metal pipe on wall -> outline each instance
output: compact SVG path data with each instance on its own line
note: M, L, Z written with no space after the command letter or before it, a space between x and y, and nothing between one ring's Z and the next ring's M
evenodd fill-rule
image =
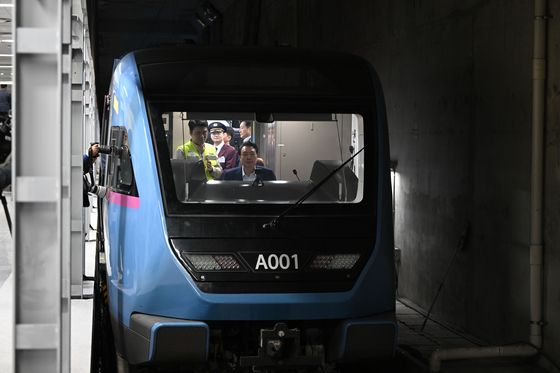
M524 344L516 344L518 345L504 346L476 347L444 349L438 349L431 354L429 361L430 372L440 372L442 360L464 359L473 358L509 357L527 357L535 355L537 351L534 347Z
M544 107L545 99L546 55L545 47L546 37L546 0L535 0L534 43L533 70L533 115L532 148L531 197L531 206L530 255L530 317L531 323L530 342L539 348L542 348L542 316L543 282L543 214L544 144Z
M532 159L531 184L530 253L530 344L521 344L506 346L499 346L447 349L438 349L432 353L429 362L430 372L440 372L442 360L497 357L511 357L515 356L524 357L535 355L542 346L542 324L543 274L543 201L544 159L544 112L546 65L545 53L546 41L546 0L535 0L534 36L533 75Z

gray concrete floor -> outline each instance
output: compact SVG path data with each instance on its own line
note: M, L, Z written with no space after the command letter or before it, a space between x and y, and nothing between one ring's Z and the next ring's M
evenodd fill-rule
M399 353L403 353L415 360L422 370L428 371L429 359L432 353L438 349L447 349L477 347L487 347L492 346L487 343L454 327L447 326L444 322L439 321L430 317L422 331L422 326L425 320L426 310L405 299L399 299L397 303L396 314L399 328L397 342ZM450 373L533 373L554 372L550 366L546 369L536 364L534 358L483 358L442 361L441 372ZM545 358L541 358L538 364L549 365Z

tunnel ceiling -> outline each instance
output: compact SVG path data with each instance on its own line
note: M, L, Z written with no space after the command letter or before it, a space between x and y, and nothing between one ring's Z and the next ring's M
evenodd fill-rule
M219 25L220 15L236 0L87 0L88 23L95 71L96 87L99 109L102 109L102 99L108 92L113 65L115 60L127 53L135 50L165 44L173 44L191 42L198 44L207 44L219 42L214 36Z

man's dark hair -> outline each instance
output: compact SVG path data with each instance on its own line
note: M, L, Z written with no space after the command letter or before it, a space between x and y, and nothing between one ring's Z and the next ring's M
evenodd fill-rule
M228 126L227 128L226 126L226 132L233 140L234 134L235 136L235 131L232 127Z
M7 88L7 84L2 84L1 83L0 88Z
M188 125L191 132L197 127L208 127L208 124L206 120L189 120L189 121Z
M240 146L238 152L239 156L240 154L241 156L242 148L247 146L250 147L254 148L256 154L258 155L258 147L256 143L249 141L244 141Z

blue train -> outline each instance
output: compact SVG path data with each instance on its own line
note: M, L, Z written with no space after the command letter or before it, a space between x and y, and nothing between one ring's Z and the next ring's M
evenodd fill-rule
M100 207L98 283L104 287L96 304L107 309L117 351L131 367L162 365L201 371L342 371L348 367L394 356L396 346L395 283L387 124L383 93L376 73L365 59L345 54L284 48L190 46L152 48L127 54L115 65L102 133L103 152L107 153L101 182L109 190ZM196 127L207 151L184 150L193 135L194 122L234 129L230 146L236 147L245 179L225 180L225 166L215 172L223 158L216 153L205 125ZM275 176L275 180L261 178L258 167L248 171L244 150L255 150L256 155ZM252 149L239 139L238 128L241 122L252 130L249 138L259 149Z

